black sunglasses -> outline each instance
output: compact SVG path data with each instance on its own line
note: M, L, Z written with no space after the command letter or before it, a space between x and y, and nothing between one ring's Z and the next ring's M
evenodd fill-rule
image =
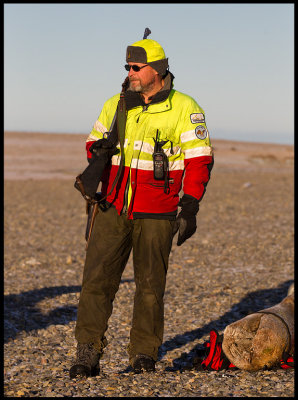
M139 67L141 66L134 65L130 65L126 64L125 67L125 68L128 72L132 67L133 71L138 72L143 68L147 67L148 65L149 64Z

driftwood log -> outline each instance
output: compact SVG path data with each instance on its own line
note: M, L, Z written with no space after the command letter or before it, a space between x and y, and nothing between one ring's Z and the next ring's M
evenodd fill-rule
M281 302L274 306L249 315L227 326L223 333L223 339L222 348L229 361L234 364L237 368L249 371L254 371L262 369L265 367L269 368L279 364L284 351L292 355L294 354L294 285L291 285L286 298Z

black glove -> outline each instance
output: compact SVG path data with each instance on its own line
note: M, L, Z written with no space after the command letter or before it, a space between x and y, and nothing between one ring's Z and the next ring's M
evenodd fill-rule
M100 155L96 153L98 153L98 150L103 149L108 149L112 147L112 146L108 139L104 138L98 140L91 145L89 151L93 154Z
M196 215L199 210L199 201L192 196L185 194L180 200L178 205L182 208L176 220L177 224L175 234L179 230L177 245L180 246L189 238L195 233L197 227L196 224Z
M92 155L91 160L90 158L88 162L93 161L99 157L108 156L108 157L112 157L117 151L116 147L108 140L108 139L104 138L98 140L91 145L89 151L90 151Z

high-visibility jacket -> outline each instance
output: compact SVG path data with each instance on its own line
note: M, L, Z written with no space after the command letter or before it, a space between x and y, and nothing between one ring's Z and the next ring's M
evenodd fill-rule
M125 162L120 179L112 192L107 198L107 202L115 206L119 214L126 211L128 219L145 218L156 218L175 219L179 200L179 193L182 189L184 193L201 200L210 177L210 173L213 163L213 152L206 124L204 111L190 96L174 90L171 82L166 82L164 89L154 96L149 104L144 103L140 94L129 90L125 94L126 98L127 112L124 147ZM86 142L87 157L90 159L92 155L89 150L90 146L96 141L103 138L103 134L110 129L120 96L118 93L106 101L100 114ZM154 179L153 166L153 155L157 129L159 133L159 141L167 141L162 148L168 157L169 164L168 183L169 188L165 194L164 181ZM118 170L120 161L120 152L112 157L111 165L107 167L103 175L101 191L103 195L109 193Z

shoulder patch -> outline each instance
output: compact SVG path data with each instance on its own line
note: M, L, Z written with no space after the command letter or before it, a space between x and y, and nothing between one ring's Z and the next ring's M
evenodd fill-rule
M190 114L190 117L191 123L195 124L198 123L204 123L205 121L205 117L203 113L194 113Z
M206 138L208 133L206 128L202 125L198 125L195 129L195 135L196 135L198 139L202 140Z

